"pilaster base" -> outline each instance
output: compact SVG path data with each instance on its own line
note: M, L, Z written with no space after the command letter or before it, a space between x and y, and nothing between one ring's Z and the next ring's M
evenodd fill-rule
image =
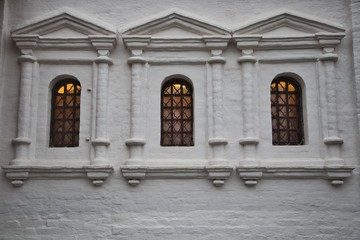
M346 179L350 177L354 167L345 166L341 167L332 167L328 166L320 167L272 167L261 166L257 167L236 167L236 171L238 172L240 178L244 181L245 185L250 186L256 185L260 179L325 179L330 181L333 186L338 186L344 183Z
M2 166L6 176L11 182L14 187L19 187L23 185L26 180L31 179L65 179L86 178L90 179L95 186L99 186L103 184L106 179L110 176L113 170L113 167L108 165L100 166L96 166L88 165L90 166L76 167L54 166Z
M211 180L215 186L222 186L225 182L230 176L232 171L233 171L233 167L227 166L213 166L203 167L199 166L190 167L192 166L187 167L169 166L165 167L159 166L131 166L123 165L120 169L124 177L130 185L135 186L139 184L143 179L152 179L169 178L173 179L194 178L203 178Z

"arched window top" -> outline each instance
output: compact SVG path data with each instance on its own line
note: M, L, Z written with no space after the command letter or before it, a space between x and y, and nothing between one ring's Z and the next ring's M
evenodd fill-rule
M281 76L274 79L271 84L271 104L272 126L272 141L273 145L300 145L304 144L303 123L302 110L302 92L300 84L292 77L285 76Z
M294 79L294 78L286 76L279 76L281 77L277 77L272 81L271 85L272 91L285 92L300 92L301 95L301 87L297 80ZM277 86L277 90L272 88L276 88Z
M181 78L173 78L164 82L164 83L162 86L162 92L164 92L164 94L184 94L191 95L192 93L192 86L190 82Z
M50 140L50 147L75 147L79 146L80 113L80 104L81 86L79 81L74 79L62 79L55 83L52 89L51 119Z
M170 79L163 84L161 92L161 146L194 146L193 137L193 89L190 83L186 80L178 78Z

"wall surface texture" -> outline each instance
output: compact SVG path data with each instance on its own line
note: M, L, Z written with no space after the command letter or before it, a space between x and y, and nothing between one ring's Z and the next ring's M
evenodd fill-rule
M2 0L0 4L0 105L0 189L0 239L137 239L257 239L299 239L360 240L360 178L359 174L360 78L360 0L230 0L226 1L210 0L131 0L61 0ZM194 147L160 147L160 93L162 84L172 76L188 79L194 89ZM298 146L272 146L270 90L271 80L280 75L295 77L303 89L304 133L305 144ZM74 76L82 85L79 148L49 148L49 133L51 88L61 77ZM19 122L28 127L28 132L22 137ZM81 47L74 47L74 40L82 43ZM247 27L254 21L256 28ZM29 43L38 44L32 50Z

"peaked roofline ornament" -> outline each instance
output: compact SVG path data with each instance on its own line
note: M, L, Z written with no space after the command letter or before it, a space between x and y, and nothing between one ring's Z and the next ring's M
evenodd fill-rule
M235 27L233 32L235 36L236 35L262 34L271 31L280 27L287 26L294 29L307 33L313 34L322 32L335 33L341 32L345 32L345 29L340 25L336 24L336 25L328 21L301 13L291 10L285 9L281 9L281 10L274 12L260 18L252 20L253 21L240 25L242 26Z
M31 48L32 49L39 48L83 49L89 49L94 47L98 50L111 50L116 44L116 27L95 19L69 8L63 8L27 22L21 25L15 30L12 33L12 38L20 49ZM68 29L71 31L66 34L62 35L51 34L63 29Z
M124 27L121 31L123 35L150 35L155 33L160 32L171 27L178 27L190 32L194 33L200 36L205 35L231 35L231 30L225 28L219 25L208 20L204 19L192 14L176 8L173 8L157 14L140 20L130 25Z

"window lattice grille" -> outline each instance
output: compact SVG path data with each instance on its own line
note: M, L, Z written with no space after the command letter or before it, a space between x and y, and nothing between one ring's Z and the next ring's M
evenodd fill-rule
M80 113L80 101L81 87L79 82L75 80L67 79L69 80L63 80L59 82L53 87L52 94L51 128L50 135L50 147L75 147L79 146Z
M181 79L175 79L169 81L163 85L162 89L161 104L161 146L194 146L193 137L193 104L192 89L191 85L187 82Z
M302 108L302 104L301 87L297 82L290 78L285 77L281 77L272 81L271 86L271 104L272 126L272 141L273 145L300 145L304 144L303 127Z

